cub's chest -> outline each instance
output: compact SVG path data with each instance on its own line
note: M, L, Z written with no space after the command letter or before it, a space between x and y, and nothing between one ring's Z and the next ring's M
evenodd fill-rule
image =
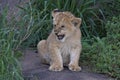
M60 47L60 51L63 61L64 64L68 64L69 63L71 48L72 50L72 45L70 44L62 44Z
M67 43L63 44L61 44L60 49L61 54L69 54L72 47L72 45Z
M79 45L75 42L70 41L72 42L67 42L60 44L59 48L62 55L63 54L70 54L71 51L74 47L75 49L75 46Z

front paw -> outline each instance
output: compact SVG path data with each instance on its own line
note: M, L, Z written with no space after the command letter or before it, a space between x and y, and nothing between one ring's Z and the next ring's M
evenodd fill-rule
M69 64L69 70L74 71L81 71L81 67L77 65Z
M49 68L50 71L62 71L63 70L63 66L55 65L51 65Z

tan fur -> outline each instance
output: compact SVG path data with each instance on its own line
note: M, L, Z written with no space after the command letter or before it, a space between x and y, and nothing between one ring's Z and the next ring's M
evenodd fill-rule
M81 23L81 19L79 18L77 18L69 12L54 12L53 10L52 14L53 18L53 23L54 27L51 33L47 39L48 40L43 40L39 42L37 46L38 50L38 52L40 55L41 62L44 63L50 64L49 70L54 71L59 71L63 70L63 67L64 65L69 67L70 70L75 71L80 71L81 69L81 67L79 65L79 61L81 49L82 48L81 43L81 32L79 28L79 27ZM64 35L64 37L59 37L59 35Z

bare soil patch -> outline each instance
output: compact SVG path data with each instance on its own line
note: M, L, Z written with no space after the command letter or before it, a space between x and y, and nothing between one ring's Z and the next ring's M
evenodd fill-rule
M75 72L71 71L66 67L63 71L59 72L53 72L48 70L49 65L47 65L41 64L39 58L38 53L35 53L36 50L27 50L24 52L24 56L22 58L22 62L21 60L22 65L22 69L25 80L113 80L113 79L106 75L96 73L90 72L85 68L87 67L81 67L84 69L80 72Z

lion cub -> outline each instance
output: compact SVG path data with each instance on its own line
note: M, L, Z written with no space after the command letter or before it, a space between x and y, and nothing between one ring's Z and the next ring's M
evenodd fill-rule
M74 16L74 15L69 12L62 12L56 9L52 11L53 21L53 29L51 33L48 37L47 40L43 40L39 42L37 46L39 55L40 55L41 62L44 63L50 64L49 70L54 71L59 71L63 70L63 66L68 66L70 70L75 71L80 71L81 69L81 67L79 65L79 60L82 46L81 45L81 32L79 28L81 24L81 18L78 18Z

